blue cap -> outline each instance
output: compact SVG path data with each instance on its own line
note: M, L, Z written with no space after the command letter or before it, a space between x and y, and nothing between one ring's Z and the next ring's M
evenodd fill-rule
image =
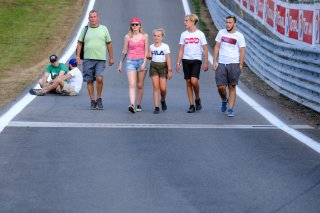
M69 64L74 67L77 67L77 60L75 58L71 58L69 61Z

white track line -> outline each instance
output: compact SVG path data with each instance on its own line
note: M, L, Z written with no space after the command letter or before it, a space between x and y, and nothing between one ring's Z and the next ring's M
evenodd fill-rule
M319 153L320 153L320 142L318 142L298 131L292 128L287 125L274 115L260 105L250 97L243 92L238 86L237 89L237 95L242 99L249 105L259 113L271 123L271 124L284 131L293 137L297 139L303 143ZM182 0L186 14L191 14L191 12L189 6L184 6L189 3L188 2L187 0ZM211 54L209 52L209 60L212 65L213 62L213 58ZM220 18L224 18L226 17L222 17Z
M2 132L5 127L9 124L11 120L25 108L36 96L30 95L31 94L26 94L22 99L15 104L4 114L0 117L0 133ZM74 38L67 50L61 58L59 62L66 63L69 58L71 57L74 52L76 48L77 43L77 39L81 33L81 29L87 24L87 18L90 11L93 7L95 2L95 0L90 0L88 7L80 28L79 29L76 36Z
M37 122L13 121L8 124L9 127L17 127L50 128L155 128L168 129L172 128L181 129L258 129L279 129L273 125L232 125L210 124L148 124L144 123L140 124L134 123L83 123L61 122ZM293 125L292 128L303 129L314 129L307 125Z

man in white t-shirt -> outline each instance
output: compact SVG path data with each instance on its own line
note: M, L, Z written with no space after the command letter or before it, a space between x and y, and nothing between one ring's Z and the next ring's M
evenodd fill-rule
M73 96L78 95L81 89L83 81L83 77L81 72L77 67L77 59L73 58L69 60L69 70L70 70L67 74L60 76L57 77L47 85L40 90L32 89L29 91L31 95L43 96L49 92L53 90L57 90L55 91L59 94L70 96Z
M199 82L200 72L202 64L202 54L204 55L203 62L203 70L206 71L208 70L208 53L207 42L205 36L203 32L197 29L196 25L199 19L195 14L185 16L184 24L187 30L182 33L180 37L179 45L180 45L178 57L176 65L176 71L179 72L181 64L180 61L182 60L183 69L184 73L184 77L186 81L187 93L190 105L187 113L193 113L196 111L200 111L202 107L200 97L200 89ZM195 96L195 99L192 97Z
M246 46L244 36L239 32L235 30L236 24L236 16L228 16L226 19L226 28L219 31L217 35L215 40L216 42L214 50L213 63L213 69L215 72L215 78L218 89L219 94L222 100L221 112L227 111L227 115L230 117L236 116L233 110L235 102L236 96L236 86L238 82L244 62L245 46ZM226 87L228 87L229 95L227 99L227 92ZM218 64L217 61L217 56L218 58Z

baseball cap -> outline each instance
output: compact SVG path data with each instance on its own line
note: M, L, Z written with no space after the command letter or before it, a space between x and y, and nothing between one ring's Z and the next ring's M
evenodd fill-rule
M51 55L50 58L49 58L51 63L52 63L58 60L58 57L55 55Z
M69 64L74 67L77 67L77 60L75 58L71 58L69 61Z
M135 17L132 18L130 23L137 23L141 24L141 22L139 18Z

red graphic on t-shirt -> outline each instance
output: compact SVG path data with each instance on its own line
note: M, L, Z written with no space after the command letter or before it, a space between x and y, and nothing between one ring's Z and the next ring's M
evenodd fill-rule
M200 38L185 38L184 40L185 44L198 44L200 40L198 39Z
M224 42L231 44L235 44L234 45L238 42L237 41L236 39L223 36L222 35L221 41Z

